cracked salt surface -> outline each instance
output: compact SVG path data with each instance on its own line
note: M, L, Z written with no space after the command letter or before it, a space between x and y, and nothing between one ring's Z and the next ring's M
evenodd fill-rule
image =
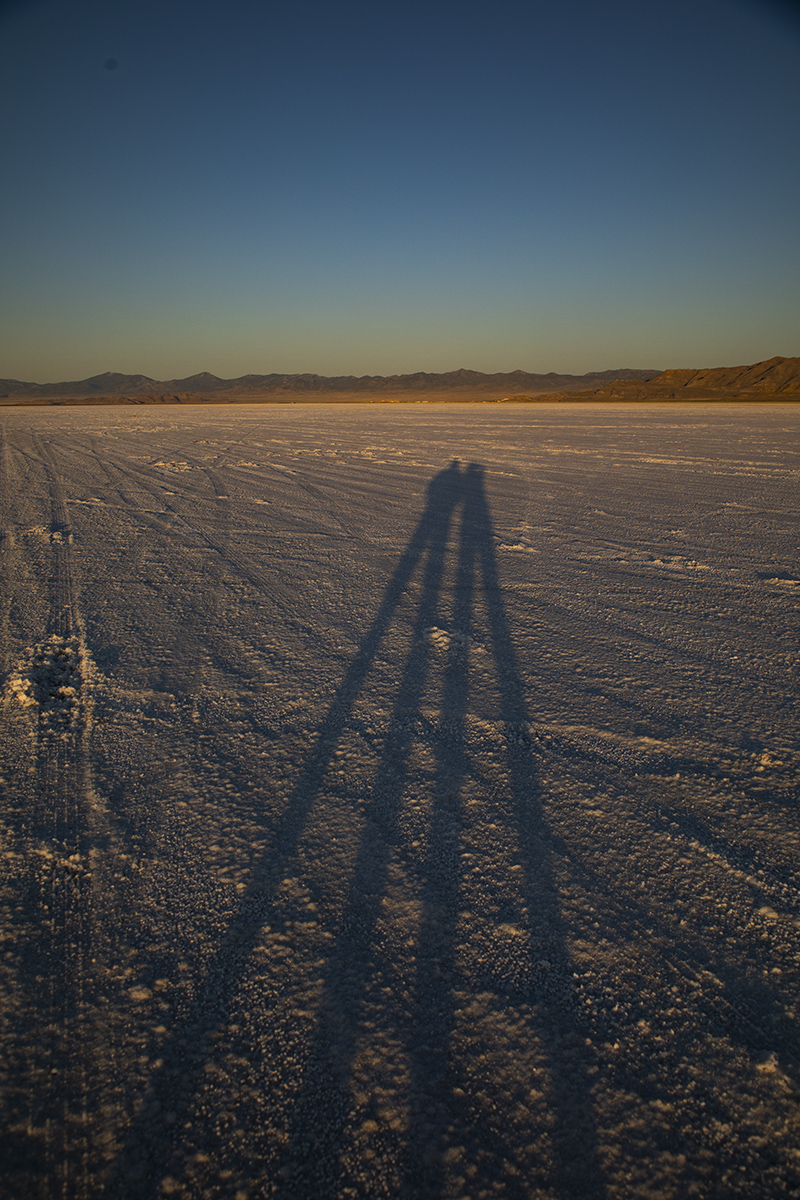
M4 1182L10 1195L101 1197L571 1197L796 1196L800 1190L800 1012L797 654L797 486L800 479L800 412L792 406L507 406L282 407L4 410L0 453L0 629L3 755L0 784L0 1093Z

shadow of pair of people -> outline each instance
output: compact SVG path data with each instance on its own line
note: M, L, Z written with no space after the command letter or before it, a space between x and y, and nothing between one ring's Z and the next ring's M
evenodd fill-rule
M253 875L187 1015L172 1032L142 1110L151 1114L148 1126L135 1122L111 1177L109 1194L125 1194L129 1167L144 1151L151 1164L152 1191L137 1183L137 1196L157 1194L157 1180L170 1151L169 1132L152 1120L153 1111L188 1108L264 927L275 919L276 893L327 786L326 779L378 654L398 615L416 601L406 656L401 664L371 786L360 815L360 841L326 960L313 1030L289 1119L282 1164L270 1191L287 1198L372 1194L345 1163L353 1122L352 1075L364 1032L363 1011L370 988L379 923L398 846L406 791L414 781L413 752L431 683L439 685L439 731L429 738L433 764L428 797L426 842L415 870L419 914L407 1003L394 1006L388 1019L407 1066L407 1119L391 1153L397 1194L431 1198L447 1193L448 1150L456 1141L474 1165L473 1185L486 1188L501 1184L507 1196L530 1195L519 1131L500 1120L484 1124L470 1094L469 1072L453 1049L464 993L496 989L500 1003L524 1015L542 1054L546 1113L536 1118L548 1128L549 1147L546 1184L555 1196L602 1196L587 1063L572 1004L572 974L564 922L550 863L552 843L540 803L522 679L504 603L483 468L453 462L430 481L425 509L391 576L376 614L331 703L271 841L271 847ZM528 961L510 982L463 972L457 927L464 886L460 838L463 787L475 773L476 749L470 744L471 665L469 647L479 622L493 668L497 723L503 754L503 819L510 823L519 866L512 888L520 897ZM443 654L430 637L444 625L452 632L451 648Z

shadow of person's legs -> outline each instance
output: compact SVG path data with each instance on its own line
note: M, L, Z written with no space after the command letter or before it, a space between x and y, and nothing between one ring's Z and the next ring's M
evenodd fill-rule
M600 1198L605 1192L597 1156L597 1139L590 1092L590 1065L577 1019L573 991L573 971L567 943L567 932L551 862L553 840L543 812L523 684L505 608L496 559L494 533L481 467L471 463L464 478L464 533L475 541L499 691L500 714L505 733L508 779L516 835L523 871L523 895L528 917L528 939L532 959L526 1003L537 1007L537 1035L544 1048L550 1082L548 1100L552 1122L554 1169L553 1187L558 1195Z
M269 923L281 879L307 825L344 730L380 646L422 556L428 551L425 590L416 629L424 629L428 611L435 609L445 544L454 508L459 502L461 474L455 461L430 481L425 510L388 584L377 613L327 711L310 754L283 813L271 833L269 851L258 864L196 992L191 1007L174 1025L161 1053L161 1065L153 1074L108 1180L104 1193L115 1200L130 1196L145 1200L159 1195L159 1182L171 1154L175 1130L194 1096L203 1073L214 1057L214 1037L227 1021L230 1008L264 926ZM412 707L425 670L425 656L412 648L401 687L402 707ZM401 723L395 720L395 733L389 736L384 764L405 754ZM339 977L334 960L329 974L332 988ZM298 1121L306 1109L300 1101ZM165 1114L171 1114L171 1124L165 1124ZM371 858L370 847L365 847L366 858Z
M339 929L325 972L324 993L317 1017L312 1047L305 1066L303 1085L295 1106L282 1170L286 1181L278 1194L290 1198L340 1196L340 1161L349 1129L351 1076L360 1030L360 1014L368 987L376 929L385 896L389 863L397 848L397 824L408 779L408 763L433 650L425 634L440 620L442 578L453 512L460 499L460 477L455 464L435 479L429 498L430 518L425 527L427 554L419 603L413 624L409 651L403 668L369 802L363 814L363 832Z

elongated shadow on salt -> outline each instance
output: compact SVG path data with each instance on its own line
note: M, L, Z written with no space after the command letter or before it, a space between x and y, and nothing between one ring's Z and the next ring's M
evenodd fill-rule
M499 998L508 1008L535 1012L535 1035L544 1056L550 1144L549 1184L555 1195L603 1196L585 1058L571 1003L572 971L550 858L553 847L539 799L522 681L503 602L482 468L474 464L463 472L455 462L431 480L424 513L393 573L375 618L334 697L287 806L271 837L271 849L257 868L186 1015L175 1025L107 1185L108 1196L155 1197L171 1154L173 1137L164 1116L176 1127L193 1100L264 928L276 918L276 893L303 836L368 675L415 574L422 573L408 652L399 672L387 728L364 809L361 837L341 915L324 967L322 994L292 1113L275 1192L285 1200L350 1194L355 1183L345 1165L352 1110L351 1091L379 925L407 789L414 782L413 753L434 663L429 631L447 623L468 643L479 599L499 701L507 806L520 859L528 944L548 960L545 976L529 964L514 992ZM441 676L439 725L448 737L430 740L434 762L428 842L420 872L420 917L410 1006L393 1009L393 1035L409 1067L407 1107L410 1117L393 1155L398 1195L433 1197L445 1192L448 1146L455 1134L469 1157L480 1163L478 1183L490 1187L502 1178L507 1196L527 1196L529 1183L517 1168L514 1135L476 1125L453 1041L458 1019L455 986L464 992L482 981L459 977L457 915L463 881L459 846L463 784L475 774L468 749L470 666L467 654L451 653ZM457 540L454 590L449 601L443 579L452 537Z
M550 840L539 801L522 682L505 613L495 557L493 530L480 467L475 466L430 494L443 500L426 526L427 554L410 650L401 673L387 739L376 774L350 890L335 947L326 967L324 992L302 1088L293 1112L279 1193L283 1197L357 1195L359 1184L343 1166L351 1133L352 1079L374 959L381 905L387 892L390 860L396 851L404 792L412 781L409 764L433 653L425 633L445 623L468 645L479 598L487 620L505 738L506 764L516 840L522 858L524 903L530 916L529 943L547 957L547 974L537 976L531 963L514 995L500 996L500 1005L539 1012L534 1033L545 1054L551 1124L551 1184L559 1195L603 1196L604 1191L596 1157L596 1138L588 1091L588 1068L570 1009L572 974L557 894L549 863ZM447 736L431 742L436 758L433 802L421 884L422 916L415 952L414 998L409 1010L397 1005L393 1033L410 1065L409 1125L403 1140L398 1194L428 1198L445 1194L448 1149L457 1144L480 1166L477 1178L485 1185L503 1179L507 1196L527 1197L531 1183L519 1169L513 1135L477 1125L469 1110L469 1083L453 1049L461 993L476 981L460 977L456 926L462 885L460 849L461 789L471 769L467 741L470 688L469 656L457 652L448 654L442 685L439 724ZM451 609L446 610L442 585L445 553L460 508L455 585Z

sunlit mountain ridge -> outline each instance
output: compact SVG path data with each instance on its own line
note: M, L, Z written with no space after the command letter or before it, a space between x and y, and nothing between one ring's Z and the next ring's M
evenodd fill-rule
M761 399L772 397L791 399L800 397L800 357L775 357L754 364L732 367L692 369L669 369L647 380L617 378L596 389L588 398L622 400L635 400L708 399L727 397L739 399Z

